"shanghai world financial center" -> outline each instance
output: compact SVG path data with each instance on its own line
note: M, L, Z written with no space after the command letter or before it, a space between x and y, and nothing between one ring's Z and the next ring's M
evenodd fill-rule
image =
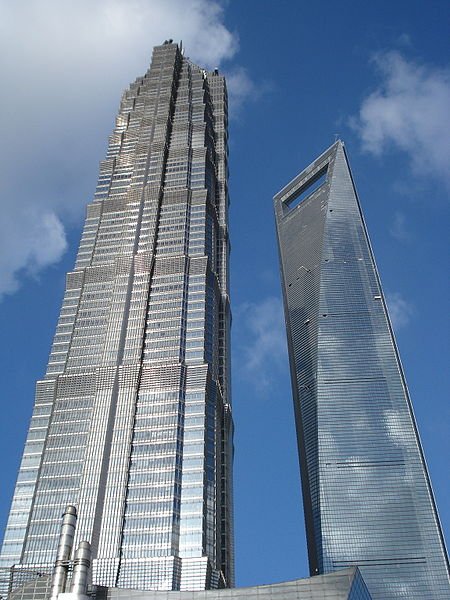
M92 544L92 583L105 589L172 590L217 590L234 587L233 510L232 486L233 434L230 388L230 346L227 97L225 79L218 71L208 72L193 64L171 40L155 48L150 69L124 93L93 201L89 205L75 268L67 274L66 289L45 378L37 382L35 405L4 539L0 567L16 572L51 573L59 543L60 519L67 504L77 506L78 516L74 546L86 539ZM373 257L343 145L340 140L274 197L311 576L355 572L348 598L370 598L358 570L374 600L449 598L448 560L413 414ZM33 598L17 594L12 575L5 590L10 598ZM315 596L276 595L281 598L339 598L344 595Z

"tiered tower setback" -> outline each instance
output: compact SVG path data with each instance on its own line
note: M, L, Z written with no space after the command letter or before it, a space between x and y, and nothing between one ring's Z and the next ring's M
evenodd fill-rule
M233 585L232 434L229 345L230 341L228 203L227 97L225 79L216 71L208 73L185 58L178 44L168 42L155 48L150 69L124 93L106 157L102 162L94 200L90 203L74 270L67 274L66 289L45 379L37 382L36 401L2 549L1 566L51 571L57 547L61 513L67 504L76 504L79 516L74 548L82 540L92 541L93 583L109 586L159 590L206 589Z

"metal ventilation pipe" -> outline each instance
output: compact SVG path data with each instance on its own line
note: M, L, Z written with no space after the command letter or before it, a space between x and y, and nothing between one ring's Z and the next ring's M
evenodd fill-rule
M77 511L74 505L68 505L64 511L56 559L53 573L50 600L57 600L58 594L65 591L68 571L68 563L72 550L77 519Z
M83 596L86 594L91 562L91 547L90 543L86 541L81 541L75 555L72 582L71 593Z

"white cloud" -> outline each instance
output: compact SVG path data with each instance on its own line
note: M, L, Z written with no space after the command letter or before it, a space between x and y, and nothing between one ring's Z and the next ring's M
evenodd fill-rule
M426 65L420 65L406 59L397 51L378 54L374 61L382 78L378 89L363 100L358 117L352 120L353 127L359 132L364 150L380 156L388 146L397 147L408 155L415 174L438 177L450 187L450 144L449 140L450 122L450 69L441 69Z
M386 292L386 301L388 308L390 319L395 330L398 330L408 325L414 313L414 306L404 299L400 293L396 292Z
M19 286L19 278L23 271L35 276L44 268L58 261L66 249L67 245L63 224L53 212L38 213L32 210L18 210L14 215L10 210L8 214L2 214L0 245L0 299L3 294L15 292Z
M233 115L239 112L244 102L250 98L254 98L259 95L259 90L248 74L247 70L242 67L239 67L226 74L228 95L229 94L230 111Z
M410 238L410 234L407 227L405 215L399 211L395 211L393 219L391 225L389 229L390 233L393 237L399 241L406 241Z
M229 99L229 114L231 118L239 118L242 109L245 104L259 100L265 94L272 92L273 88L272 82L268 80L256 83L252 78L247 69L243 67L239 66L231 69L225 69L225 74L227 82L227 87Z
M403 47L411 47L412 45L412 40L410 35L406 33L401 33L403 34L400 34L396 41L398 46Z
M112 130L121 92L136 77L144 73L149 65L153 46L167 39L182 40L188 56L198 64L213 68L232 58L238 50L238 36L225 27L223 7L217 0L96 0L29 0L22 2L0 1L0 75L3 90L0 114L2 141L0 148L0 192L2 200L2 217L0 221L1 258L0 263L0 295L15 291L26 273L37 273L60 258L65 248L64 225L79 221L84 207L92 196L96 182L98 161L104 156L107 139Z
M270 296L259 303L246 303L240 306L236 312L237 322L233 330L239 330L239 336L236 342L236 347L239 354L239 363L245 375L260 391L270 389L273 385L281 369L285 369L287 364L287 353L283 306L281 300Z

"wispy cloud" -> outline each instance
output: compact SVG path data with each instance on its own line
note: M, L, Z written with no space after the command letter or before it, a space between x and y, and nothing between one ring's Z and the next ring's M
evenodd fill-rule
M230 116L234 117L238 116L243 106L246 102L256 100L269 89L268 83L257 85L251 77L246 69L242 67L238 67L227 72L226 71L227 86L229 97Z
M410 239L410 232L408 231L405 214L400 211L396 211L394 214L389 231L392 236L399 241L403 242Z
M29 208L20 209L14 216L11 211L2 214L0 245L0 295L14 292L18 289L21 274L36 275L44 268L58 261L66 249L67 245L64 228L61 222L53 212L37 212Z
M412 46L412 40L410 35L406 33L403 33L398 36L396 42L399 47L408 47L408 48Z
M134 77L144 73L148 66L153 46L169 38L182 42L191 59L209 68L220 67L236 55L239 45L238 36L225 26L223 3L213 0L79 0L30 0L23 2L0 1L0 77L5 91L0 114L2 141L0 148L0 193L2 200L2 217L0 221L0 296L16 291L27 272L38 273L61 258L66 246L64 227L74 219L78 224L84 207L93 193L98 162L104 153L106 140L111 131L121 92ZM252 82L245 72L238 69L234 86L239 102L252 92Z
M239 361L243 375L260 391L268 390L272 388L281 371L285 369L287 364L287 356L286 337L282 303L279 298L269 297L258 303L246 303L240 306L236 312L236 320L234 331L239 331L239 336L235 334L236 350L239 354Z
M381 78L378 88L363 100L358 116L350 122L359 135L364 149L379 157L390 145L408 154L413 171L418 175L434 176L443 181L450 187L450 145L449 141L450 119L450 70L409 61L397 51L377 54L373 60Z
M386 292L386 300L391 321L394 328L397 331L407 326L414 314L414 307L411 303L404 299L400 293L396 292Z

